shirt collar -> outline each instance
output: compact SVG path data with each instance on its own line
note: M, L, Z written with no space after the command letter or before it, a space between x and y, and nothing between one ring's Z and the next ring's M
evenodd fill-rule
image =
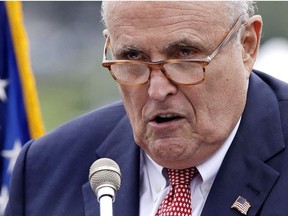
M160 192L167 186L167 182L165 178L162 173L163 169L163 167L159 165L151 159L149 155L147 155L143 150L143 158L145 162L148 176L150 186L154 202L155 201L156 201L158 197Z
M235 136L240 124L241 118L240 118L236 125L222 146L207 160L201 164L197 166L198 171L200 174L202 178L203 182L205 182L209 181L212 183L213 182L220 167L229 148L230 147Z
M197 166L198 171L202 179L202 183L209 182L211 186L213 182L225 156L235 136L239 126L241 118L240 118L235 127L222 146L207 160L201 164ZM162 172L164 168L158 164L151 159L149 155L148 155L143 151L143 158L145 162L146 167L150 186L154 202L158 198L159 192L163 190L167 185L167 181Z

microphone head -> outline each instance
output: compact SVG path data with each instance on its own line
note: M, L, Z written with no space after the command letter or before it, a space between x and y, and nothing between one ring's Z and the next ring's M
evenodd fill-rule
M89 179L91 187L96 194L99 189L106 186L113 188L116 193L119 189L121 184L121 174L120 169L117 163L111 159L107 158L102 158L97 160L91 165L89 173Z

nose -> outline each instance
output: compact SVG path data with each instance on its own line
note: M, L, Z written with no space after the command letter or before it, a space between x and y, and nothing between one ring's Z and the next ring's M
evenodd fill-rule
M151 72L148 93L149 97L154 100L160 101L164 101L167 96L169 95L173 95L177 93L177 88L176 84L172 83L163 73L161 70L152 70Z

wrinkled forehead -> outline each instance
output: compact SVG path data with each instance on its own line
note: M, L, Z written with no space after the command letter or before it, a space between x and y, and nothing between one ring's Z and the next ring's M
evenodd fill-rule
M125 1L121 2L109 2L106 9L106 23L108 31L106 33L110 36L111 46L113 53L120 52L126 47L136 47L143 50L150 55L157 53L163 53L167 47L180 41L185 41L185 47L188 39L190 45L204 52L208 51L208 48L219 42L223 36L223 32L227 31L227 22L224 13L224 2L181 2L177 1L165 2L143 1L133 1L127 2Z
M168 24L173 19L174 23L177 22L177 17L186 17L186 20L190 20L192 22L196 22L201 21L203 25L210 23L214 23L218 21L224 21L226 13L225 14L226 6L224 2L211 1L209 2L191 1L193 2L185 1L184 2L178 1L165 2L147 1L128 1L130 2L122 1L116 2L107 2L106 9L106 23L108 27L113 27L128 24L126 25L135 24L138 20L139 24L145 24L149 27L153 27L153 25L159 25L160 20L162 25Z

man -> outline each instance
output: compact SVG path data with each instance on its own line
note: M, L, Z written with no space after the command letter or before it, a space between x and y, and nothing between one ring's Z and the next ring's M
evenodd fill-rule
M288 156L285 150L288 137L288 85L260 72L252 70L259 48L262 26L262 17L254 15L252 2L176 2L103 2L103 16L107 28L104 32L106 39L103 66L107 67L118 84L123 101L98 110L81 117L57 129L44 137L26 144L16 164L11 185L9 204L6 211L7 216L25 215L30 216L59 215L99 215L99 206L87 180L89 167L97 158L107 157L113 159L119 164L122 174L122 183L114 204L114 215L160 215L161 203L171 187L167 175L168 170L193 168L195 173L188 187L192 198L192 216L231 215L285 216L288 211Z

